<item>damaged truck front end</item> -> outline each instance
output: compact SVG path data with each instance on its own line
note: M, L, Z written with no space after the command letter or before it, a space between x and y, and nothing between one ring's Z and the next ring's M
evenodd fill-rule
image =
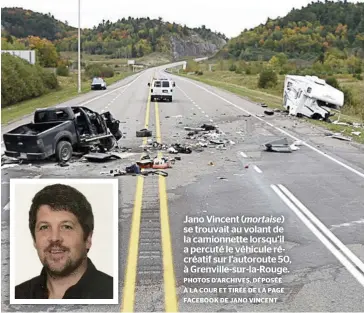
M321 119L327 121L333 114L330 109L340 109L344 103L344 96L343 92L329 85L323 80L315 76L303 76L287 75L285 79L283 97L283 105L290 115L299 116L305 116L314 119Z

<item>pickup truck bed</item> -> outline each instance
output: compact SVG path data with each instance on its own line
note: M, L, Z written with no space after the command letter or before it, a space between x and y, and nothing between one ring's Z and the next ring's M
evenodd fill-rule
M47 130L63 123L62 121L58 122L54 122L36 123L38 124L31 123L23 125L20 126L7 133L9 134L21 134L32 135L36 135Z
M5 153L7 156L31 160L39 160L44 159L54 154L55 152L57 140L55 140L60 133L66 134L71 143L77 142L77 138L72 134L76 134L75 126L72 121L56 121L52 122L38 123L32 124L32 123L20 126L3 135L5 145L6 149Z

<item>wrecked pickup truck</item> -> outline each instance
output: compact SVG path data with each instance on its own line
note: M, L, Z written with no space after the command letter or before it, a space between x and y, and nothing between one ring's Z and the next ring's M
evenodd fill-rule
M284 83L283 100L283 106L288 110L290 115L300 116L301 115L314 119L321 119L328 121L329 117L333 115L330 109L338 109L344 105L344 96L343 92L331 86L321 79L315 76L307 76L287 75Z
M85 107L79 106L75 107L58 107L41 109L37 109L34 114L34 122L22 125L4 134L3 137L5 148L5 155L11 157L28 160L43 160L50 157L55 156L58 162L68 162L72 156L73 151L87 152L92 147L96 145L103 147L105 149L111 149L117 140L123 136L119 129L119 125L120 121L114 119L110 112L99 114Z

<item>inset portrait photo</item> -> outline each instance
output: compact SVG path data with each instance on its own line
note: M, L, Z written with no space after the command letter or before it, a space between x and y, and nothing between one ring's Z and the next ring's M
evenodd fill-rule
M118 244L119 240L118 227L118 181L114 179L10 179L10 304L118 304L118 275Z

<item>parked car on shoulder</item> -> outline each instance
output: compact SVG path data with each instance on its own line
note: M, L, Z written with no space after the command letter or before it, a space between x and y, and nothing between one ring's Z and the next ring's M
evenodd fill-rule
M91 84L91 90L105 90L107 89L107 85L104 79L99 77L94 77Z

